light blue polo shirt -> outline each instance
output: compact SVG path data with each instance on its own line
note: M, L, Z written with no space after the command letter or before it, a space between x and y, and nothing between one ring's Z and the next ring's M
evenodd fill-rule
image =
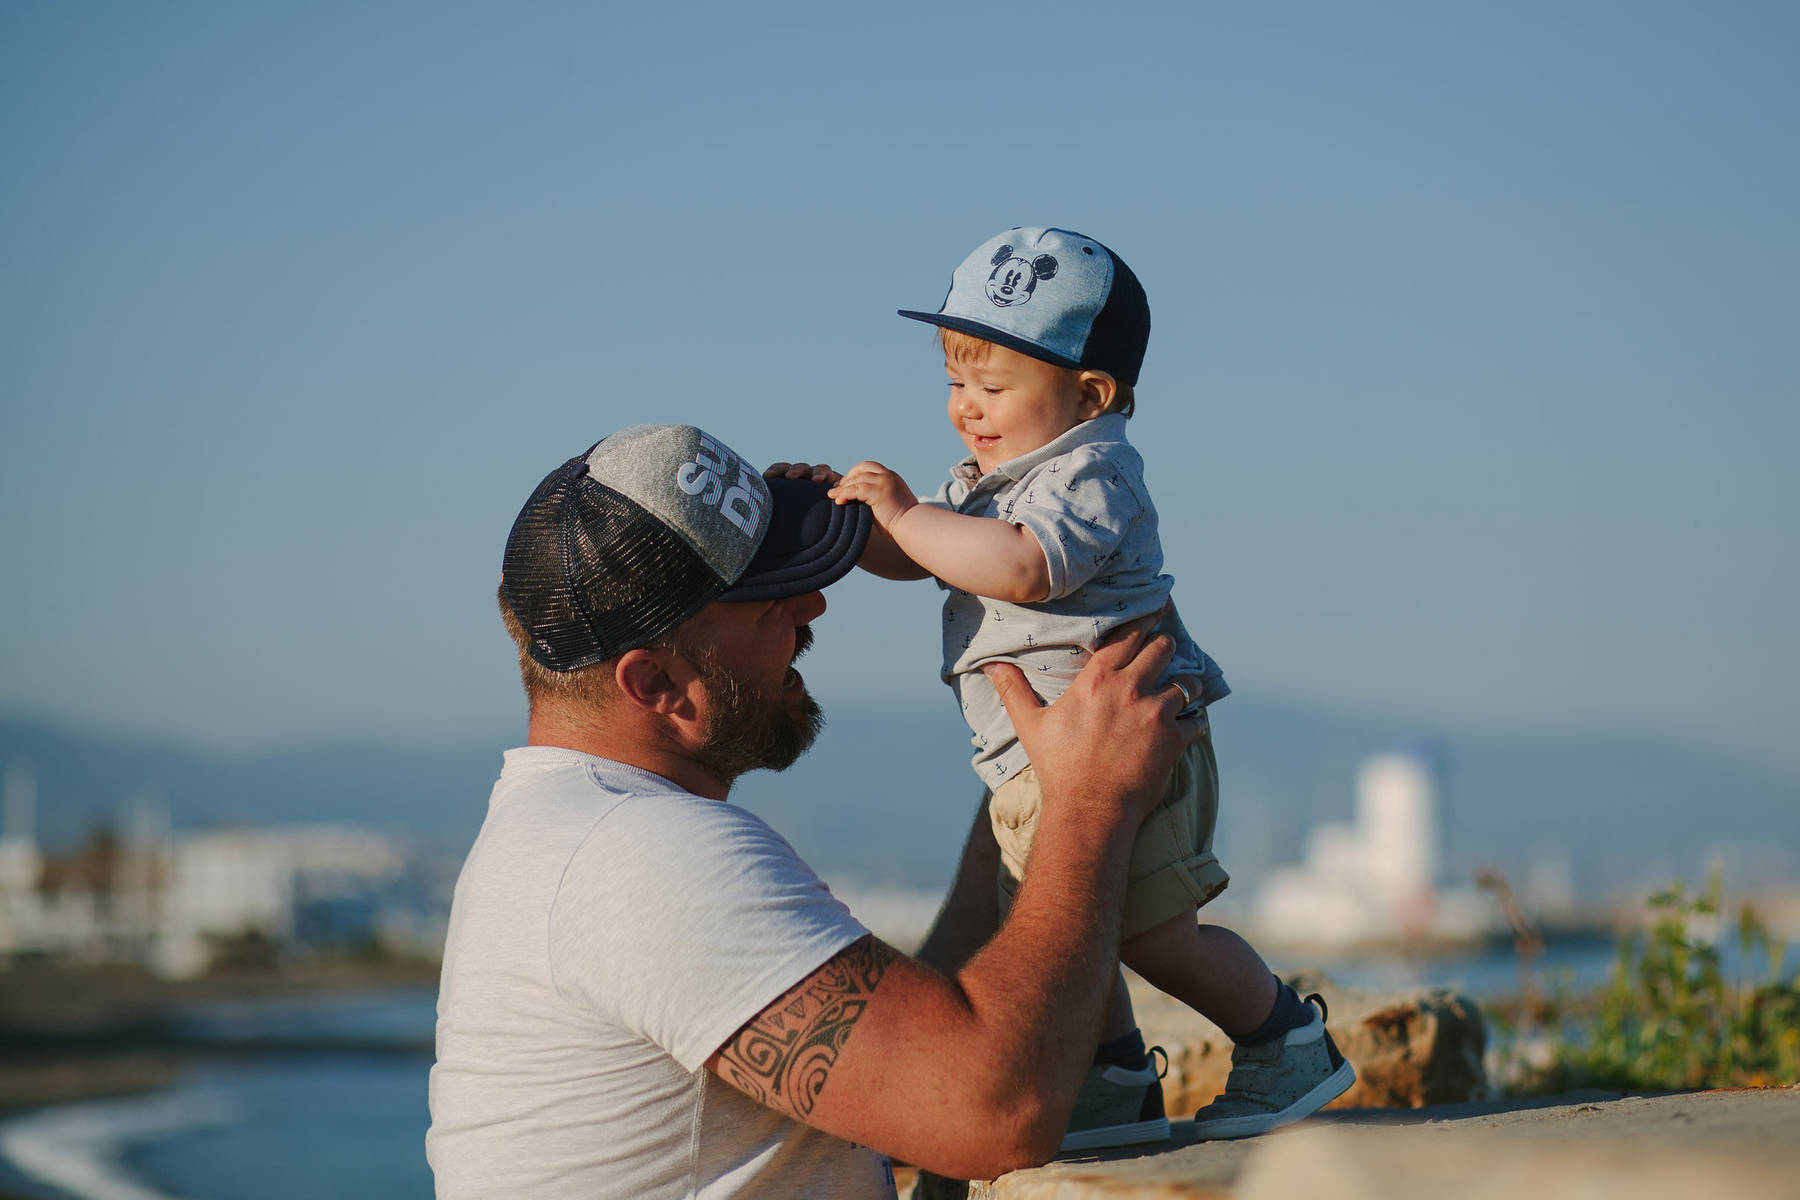
M1001 464L983 477L971 455L951 468L951 477L928 503L967 515L1002 519L1032 531L1046 555L1050 592L1047 599L1027 606L1003 602L948 587L943 613L943 678L954 688L977 749L971 764L987 786L993 790L1028 763L997 694L979 667L995 660L1018 664L1047 704L1062 695L1096 645L1115 627L1163 608L1174 582L1163 572L1157 513L1143 480L1143 460L1126 439L1126 417L1110 413L1082 423L1040 449ZM1163 628L1176 638L1175 654L1164 677L1199 674L1204 680L1203 702L1210 704L1230 693L1221 671L1175 618Z

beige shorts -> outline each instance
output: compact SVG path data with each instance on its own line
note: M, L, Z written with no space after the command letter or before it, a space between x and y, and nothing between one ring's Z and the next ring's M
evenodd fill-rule
M1217 768L1209 734L1191 744L1173 770L1164 799L1144 822L1132 848L1121 935L1125 940L1185 913L1191 913L1225 889L1230 879L1212 851L1218 800ZM1004 919L1012 904L1036 831L1043 792L1029 764L989 797L990 822L1002 856L998 877L1000 915Z

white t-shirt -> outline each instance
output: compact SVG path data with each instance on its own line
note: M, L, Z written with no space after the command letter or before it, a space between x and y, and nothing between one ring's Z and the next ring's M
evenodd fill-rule
M657 775L568 749L531 747L508 751L485 821L456 885L442 974L426 1149L441 1200L465 1197L893 1197L892 1169L885 1156L785 1118L714 1077L703 1064L737 1029L836 953L868 933L777 833L742 808L692 795Z

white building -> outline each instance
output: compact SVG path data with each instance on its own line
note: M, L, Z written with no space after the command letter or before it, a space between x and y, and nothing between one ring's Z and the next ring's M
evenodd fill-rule
M254 933L280 944L294 939L297 916L306 916L315 935L324 923L327 938L361 931L411 947L442 946L435 917L392 905L377 910L371 898L406 872L407 857L387 839L366 830L335 826L226 830L173 835L166 807L149 794L131 798L121 810L118 841L101 866L78 864L74 875L53 865L50 882L35 836L36 775L28 761L7 762L0 785L0 967L20 955L43 955L74 961L141 961L169 975L191 975L207 968L220 941Z
M1414 936L1470 936L1482 931L1488 919L1487 908L1471 889L1441 889L1436 775L1421 759L1408 753L1383 753L1366 760L1356 773L1354 821L1319 825L1308 835L1303 864L1271 870L1255 898L1252 917L1259 933L1276 941L1331 945Z
M32 766L22 759L7 762L0 790L0 886L0 959L25 951L40 949L44 933L44 913L37 889L44 865L35 841L36 780Z
M202 971L210 960L210 941L253 932L281 942L292 935L297 902L383 883L397 876L405 866L403 856L384 838L362 830L326 826L230 830L184 835L173 840L152 962L160 971L176 976Z

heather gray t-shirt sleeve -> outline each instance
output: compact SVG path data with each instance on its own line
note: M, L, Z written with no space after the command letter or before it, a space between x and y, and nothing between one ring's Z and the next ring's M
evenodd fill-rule
M550 965L556 988L568 999L656 1045L689 1070L697 1070L741 1026L824 962L868 932L778 834L752 814L728 804L694 797L650 796L626 800L600 821L571 858L555 897L550 924Z

